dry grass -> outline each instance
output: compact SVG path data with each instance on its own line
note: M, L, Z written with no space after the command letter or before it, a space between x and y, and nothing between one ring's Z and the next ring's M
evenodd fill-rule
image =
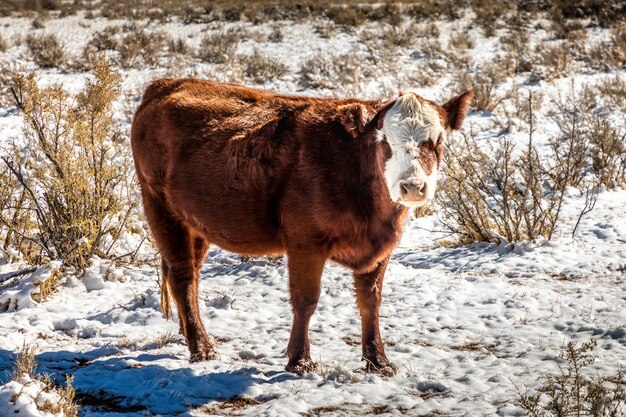
M168 345L177 341L177 337L171 333L169 332L168 332L154 339L152 343L154 345L158 348Z
M40 281L35 283L37 286L39 291L38 293L34 293L30 296L34 299L33 300L39 303L46 301L52 294L56 292L58 287L61 283L59 270L52 270L48 278L44 281Z
M25 384L39 383L43 386L42 392L58 394L59 399L52 404L49 400L41 401L36 401L36 406L39 411L53 415L62 415L65 417L77 417L79 408L75 401L76 392L72 384L74 377L66 376L65 386L60 386L56 383L47 375L40 375L35 372L37 366L36 357L36 351L35 346L24 344L21 350L17 353L14 361L15 367L12 375L12 379L17 380L26 375L30 380ZM15 403L19 397L20 393L10 401Z
M7 40L1 35L0 36L0 52L5 52L9 48L9 44Z
M60 67L64 65L66 61L66 54L62 45L56 37L52 34L44 35L37 35L29 34L26 38L26 43L33 59L37 65L44 68L53 67Z
M32 345L24 344L19 352L18 351L14 360L15 368L12 375L12 379L16 379L24 375L35 376L35 369L37 365L35 355L36 357L36 348Z

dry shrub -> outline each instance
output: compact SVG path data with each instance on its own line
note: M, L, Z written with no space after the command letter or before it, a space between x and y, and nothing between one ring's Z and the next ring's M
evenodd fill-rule
M464 51L470 49L474 47L474 43L468 33L464 31L456 32L451 34L449 42L452 47L458 51Z
M610 41L606 42L601 41L590 45L586 50L583 56L586 60L589 66L594 69L604 71L608 71L615 68L620 69L626 67L626 25L620 25L613 28Z
M300 71L299 83L302 87L309 88L324 88L333 89L340 85L353 85L363 80L370 74L367 70L369 65L363 65L363 60L352 54L331 57L316 55L304 62Z
M386 2L379 6L372 6L368 11L367 16L368 20L373 21L382 21L387 23L393 26L399 26L403 21L402 9L401 5L397 3Z
M44 28L46 23L50 18L49 14L46 12L42 12L44 13L39 13L35 19L34 18L31 24L32 28L37 29L42 29Z
M289 70L287 66L281 62L269 57L262 55L258 50L254 50L253 54L241 57L240 60L243 66L244 75L251 78L258 83L263 83L283 76L289 72Z
M478 25L481 26L486 37L491 37L495 35L498 28L497 21L499 18L503 18L506 13L510 11L511 7L511 3L504 1L482 0L472 0L470 5L472 10L475 14L475 20Z
M473 107L477 110L491 112L500 102L503 98L496 95L496 90L504 81L511 72L511 68L508 67L510 62L504 59L487 63L474 72L470 72L464 69L459 70L456 75L456 82L458 91L469 90L474 92Z
M593 340L578 347L569 342L557 361L558 373L544 374L540 377L541 384L534 390L525 389L524 393L516 386L518 395L517 404L531 417L591 416L598 417L617 417L625 415L626 409L623 399L626 394L626 376L621 368L615 374L602 377L588 367L594 363L596 356L594 352L597 342Z
M63 47L56 37L52 34L44 35L46 34L38 35L29 34L26 38L26 42L35 63L42 67L60 67L65 63L66 55Z
M616 107L622 110L626 108L626 79L618 73L613 76L605 78L599 82L598 89L608 106Z
M326 39L330 39L335 36L337 32L337 28L335 24L331 22L324 20L314 21L313 26L314 32L321 38Z
M523 123L528 123L533 113L539 111L542 106L544 95L541 90L532 92L532 100L529 99L530 94L521 94L518 83L514 83L511 89L504 93L501 103L494 111L494 116L492 120L496 125L500 127L502 133L509 132L513 126L517 126ZM503 120L498 116L504 116Z
M462 242L487 241L498 243L504 242L534 241L540 238L551 239L558 225L565 193L578 169L580 160L585 155L586 149L580 147L579 137L570 136L556 142L545 159L541 158L533 142L534 126L534 115L532 111L528 117L529 131L529 140L523 152L516 152L514 143L506 138L499 140L488 154L476 142L473 132L465 135L461 144L450 147L444 169L444 176L437 198L442 209L444 226L460 236ZM589 213L594 207L598 191L597 182L593 180L584 182L578 183L585 196L585 204L573 229L574 234L582 216ZM533 108L533 96L529 95L529 108Z
M87 267L92 256L112 257L121 234L126 230L128 220L135 212L138 205L132 173L132 163L126 141L120 137L113 117L112 104L117 97L120 77L102 60L94 69L95 78L88 80L83 90L73 97L60 86L39 88L33 75L16 75L13 80L14 99L24 116L26 144L13 143L8 156L2 158L8 171L0 179L0 190L11 189L10 199L14 204L3 208L0 219L5 235L5 244L17 250L26 261L37 264L60 258L66 267L71 267L80 273Z
M598 177L598 181L603 184L608 188L626 187L626 132L619 132L606 120L599 117L594 117L589 127L589 140L591 147L592 168Z
M356 5L349 5L347 6L333 6L328 8L326 12L327 16L336 24L346 27L357 27L363 24L367 18L367 9L364 7Z
M0 52L5 52L9 47L8 41L1 35L0 36Z
M559 128L560 134L550 141L557 158L557 164L565 160L570 160L570 171L567 176L567 184L581 189L586 177L592 175L597 183L605 186L610 189L626 185L626 133L622 132L600 111L596 107L597 103L594 99L598 91L586 86L579 95L571 94L564 98L558 97L553 99L553 103L560 111L552 115L552 119Z
M502 239L510 243L521 241L533 241L540 237L550 239L557 225L566 184L550 183L549 167L540 161L532 140L521 156L514 156L515 145L509 140L499 140L493 155L484 152L471 134L465 136L460 146L452 148L447 153L447 161L437 198L442 211L444 225L453 232L459 235L462 242L486 241L500 243ZM544 184L550 184L549 189L544 189Z
M559 21L564 22L568 19L589 19L596 24L606 28L618 21L622 21L626 20L626 4L622 1L583 0L554 0L548 3L551 5L550 16L553 21Z
M227 30L208 34L204 36L201 40L197 55L201 60L211 63L223 63L227 62L234 57L239 41L239 36L234 30Z
M117 26L109 26L94 34L92 38L87 44L97 51L116 50L119 48L119 43L117 39L116 40L116 35L121 31L121 27Z
M38 292L31 293L31 296L34 301L38 303L44 302L46 300L53 294L54 294L61 283L60 277L60 273L57 269L53 269L50 273L49 277L43 281L34 282L38 288Z
M566 42L562 42L551 46L543 44L538 45L534 52L536 63L532 70L533 80L549 80L565 76L567 74L572 62L572 50L570 45Z
M465 6L464 2L460 2L455 0L422 0L406 6L405 11L411 17L419 21L428 20L435 18L444 18L450 20L455 20L460 18Z
M118 46L120 65L125 68L137 68L145 66L153 66L158 64L164 47L165 47L167 39L166 35L160 32L148 32L142 29L138 29L126 35Z
M268 41L274 43L278 43L282 42L284 37L281 29L279 25L274 25L271 32L268 36Z
M532 68L532 61L530 58L529 48L530 40L528 30L524 24L521 23L511 27L508 33L501 38L502 45L504 50L510 52L510 56L514 62L514 68L516 73L530 71Z
M191 49L184 39L180 38L172 39L168 40L168 50L170 54L179 55L185 55L183 56L191 55Z
M418 30L413 24L404 24L406 25L392 26L386 26L383 32L383 40L385 48L402 47L408 47L412 45L416 42Z

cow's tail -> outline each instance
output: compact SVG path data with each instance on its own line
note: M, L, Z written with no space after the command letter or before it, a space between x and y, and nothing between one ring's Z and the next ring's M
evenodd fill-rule
M170 293L168 283L169 277L167 265L165 264L165 260L162 260L162 265L161 272L162 270L161 285L161 299L160 297L161 310L167 320L172 316Z

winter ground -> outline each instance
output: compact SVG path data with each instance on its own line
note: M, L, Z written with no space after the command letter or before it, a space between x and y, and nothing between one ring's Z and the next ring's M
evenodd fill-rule
M380 323L388 357L399 366L397 376L385 377L361 373L359 320L349 271L329 263L324 271L322 297L311 324L312 357L321 364L321 372L300 377L283 371L291 319L284 259L274 262L263 259L241 261L240 257L213 247L201 271L200 297L203 323L218 342L219 360L191 364L176 321L166 321L159 310L158 276L154 267L111 267L104 261L95 264L81 280L67 275L63 287L48 300L38 304L29 297L33 279L48 274L47 266L26 277L2 279L25 265L9 264L0 266L0 304L10 301L8 310L0 314L0 385L0 416L42 416L28 400L38 396L10 378L13 356L26 343L37 347L38 370L62 382L66 374L73 375L83 416L208 415L290 416L305 415L522 415L515 403L517 390L535 386L542 374L558 370L555 360L567 342L598 341L594 371L610 374L626 363L626 191L601 191L595 210L583 219L575 238L570 233L584 199L574 192L567 198L562 225L553 241L515 245L514 249L488 244L450 246L442 243L447 237L437 215L408 220L402 242L395 251L386 274ZM285 31L285 39L263 51L285 61L295 71L309 55L330 49L345 53L360 48L354 37L340 33L333 41L317 38L307 24L298 24ZM58 33L71 50L78 51L92 33L110 22L71 17L49 21L45 30ZM1 58L36 72L43 83L62 82L68 89L79 89L84 77L59 71L38 69L24 57L24 45L7 50ZM548 94L607 75L573 71L572 75L552 83L542 82L528 87ZM16 112L3 108L0 113L0 140L4 143L20 139L22 122ZM169 71L161 69L125 70L124 88L131 92ZM386 95L395 74L358 84L364 96ZM470 54L477 60L488 60L499 46L473 32L476 43ZM30 19L0 18L0 25L7 37L30 31ZM413 88L424 96L440 101L454 94L444 77L431 88ZM497 133L486 125L484 114L472 113L465 126L480 131L479 140L487 141ZM205 29L200 25L168 25L166 31L189 37ZM286 92L296 91L294 78L287 77L264 86ZM208 65L200 64L184 71L203 76L214 74ZM540 118L539 144L554 127ZM249 52L260 43L248 40L239 45L241 52ZM442 40L448 36L452 23L441 22ZM343 94L341 87L334 91L301 91L312 94ZM15 393L21 393L21 400L11 403ZM606 36L600 30L589 36ZM619 120L619 111L609 115Z

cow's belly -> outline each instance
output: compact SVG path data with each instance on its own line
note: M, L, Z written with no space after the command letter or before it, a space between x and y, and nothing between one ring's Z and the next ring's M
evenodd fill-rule
M190 193L188 188L171 191L173 195L171 207L182 217L183 221L197 233L203 236L211 243L230 251L246 255L256 255L280 253L284 252L284 246L280 236L279 229L272 202L261 199L256 196L244 193L212 192L212 187L205 186L200 190Z

